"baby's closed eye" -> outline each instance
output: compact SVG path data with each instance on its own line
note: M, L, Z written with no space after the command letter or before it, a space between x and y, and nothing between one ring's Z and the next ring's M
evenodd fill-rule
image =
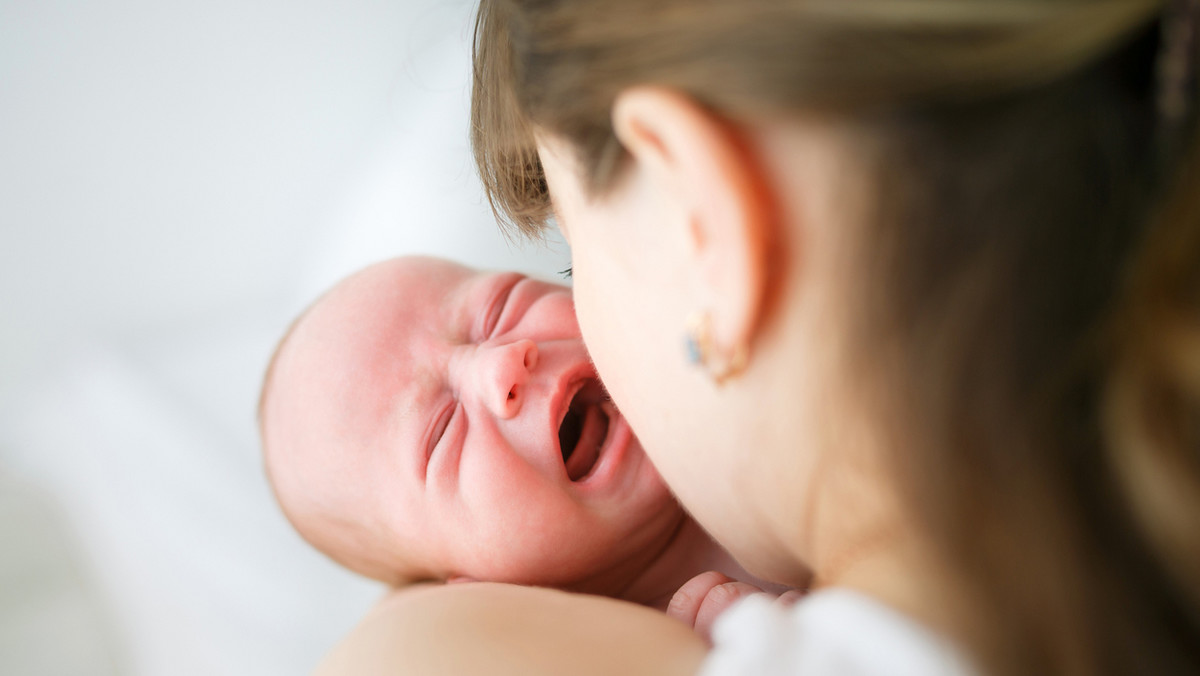
M426 476L428 473L428 466L437 447L442 444L442 440L446 435L446 431L450 426L455 414L459 408L458 402L454 401L440 411L432 429L426 451Z

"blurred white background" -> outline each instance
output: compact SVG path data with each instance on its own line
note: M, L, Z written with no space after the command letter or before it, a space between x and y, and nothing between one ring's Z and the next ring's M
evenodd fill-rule
M472 2L461 0L211 0L205 4L142 0L0 0L0 674L261 675L306 673L377 597L381 589L337 569L294 536L271 501L259 460L253 409L265 361L289 320L330 283L371 261L409 252L435 253L489 268L514 268L546 276L567 265L566 247L509 244L498 232L479 190L466 142Z

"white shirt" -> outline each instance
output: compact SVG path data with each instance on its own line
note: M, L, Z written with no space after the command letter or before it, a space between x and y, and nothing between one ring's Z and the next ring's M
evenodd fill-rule
M849 590L833 588L812 593L789 608L778 607L768 595L755 595L740 601L719 617L713 629L714 646L700 672L701 676L763 675L794 676L974 676L978 673L952 644L907 617L864 595Z

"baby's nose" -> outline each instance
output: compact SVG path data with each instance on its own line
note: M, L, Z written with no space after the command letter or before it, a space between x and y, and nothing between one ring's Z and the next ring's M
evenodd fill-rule
M538 348L532 340L521 339L506 344L480 346L476 366L480 393L489 409L499 418L506 419L514 417L519 411L526 394L526 389L532 370L537 366Z

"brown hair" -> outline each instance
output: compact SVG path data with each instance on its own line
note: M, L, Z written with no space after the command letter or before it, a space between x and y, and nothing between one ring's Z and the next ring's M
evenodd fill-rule
M1156 63L1167 35L1162 2L1130 0L1052 1L840 0L482 0L476 30L472 139L481 175L496 213L526 233L536 233L549 213L549 201L531 130L536 126L570 140L592 192L603 192L619 173L625 156L610 127L614 96L631 85L650 83L676 88L730 120L797 111L831 112L860 132L874 202L861 239L854 337L877 348L861 367L890 374L895 401L882 402L905 442L891 460L911 508L953 568L963 572L989 635L969 637L981 661L996 673L1195 673L1200 670L1200 146L1190 119L1167 125L1155 104L1162 86L1182 88L1195 113L1195 91ZM1182 63L1195 65L1196 55L1184 40Z

